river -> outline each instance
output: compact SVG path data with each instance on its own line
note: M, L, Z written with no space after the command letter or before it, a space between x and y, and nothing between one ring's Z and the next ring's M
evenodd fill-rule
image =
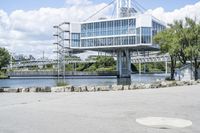
M140 83L149 83L154 82L157 80L163 80L165 79L165 75L161 74L141 74L143 75L136 74L132 74L131 77L131 79L118 79L115 77L111 77L95 76L73 77L66 77L65 81L69 84L74 86L95 85L100 85L98 86L105 85L121 84ZM31 78L25 77L27 78L18 78L4 79L0 80L0 87L8 87L12 88L17 87L37 87L52 86L56 86L57 80L57 78L49 77L43 77Z

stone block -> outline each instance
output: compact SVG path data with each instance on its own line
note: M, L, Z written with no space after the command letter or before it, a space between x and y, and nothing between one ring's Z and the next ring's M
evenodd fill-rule
M117 91L122 90L124 89L122 85L113 85L112 88L113 91Z
M51 87L46 87L42 88L37 88L40 90L37 92L51 92Z
M82 87L80 86L76 87L74 87L74 91L72 92L82 92Z
M126 85L122 88L125 90L130 90L130 86L128 85Z
M29 92L37 92L37 91L36 87L31 87L30 89L29 87Z
M96 87L94 86L88 86L87 88L89 92L95 92L96 91Z
M88 92L88 87L86 86L82 86L81 89L82 92Z
M4 88L4 92L11 93L17 93L18 90L15 88Z
M0 93L4 92L4 89L2 88L0 88Z

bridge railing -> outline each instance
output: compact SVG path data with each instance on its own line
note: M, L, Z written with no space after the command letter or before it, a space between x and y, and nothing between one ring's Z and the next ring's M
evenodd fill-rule
M58 71L57 73L57 71L43 71L39 70L41 71L11 71L7 72L7 75L11 77L29 77L34 76L32 77L37 76L58 76ZM117 76L117 71L112 71L108 72L104 71L94 72L90 72L74 71L66 71L65 74L65 76ZM63 76L64 75L59 75L59 76Z

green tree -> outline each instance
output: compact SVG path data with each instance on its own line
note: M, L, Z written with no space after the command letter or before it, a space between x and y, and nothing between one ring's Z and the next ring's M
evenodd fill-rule
M163 31L158 33L154 38L154 42L160 45L161 51L161 53L168 53L171 59L171 80L174 80L175 79L174 76L176 65L177 58L179 50L179 41L177 35L177 34L173 28L169 28Z
M103 68L115 66L116 62L113 57L105 56L98 56L95 63L96 68Z
M187 32L185 28L185 26L183 20L175 20L173 24L169 24L170 28L176 33L177 40L179 44L179 48L178 52L177 50L178 54L177 56L180 62L185 65L187 60L188 60L188 56L186 55L185 50L187 48L188 44L187 36Z
M162 53L169 53L169 54L171 58L171 79L175 78L173 77L175 69L176 63L176 59L180 59L179 60L182 64L186 64L186 63L189 59L191 63L191 66L194 66L194 70L195 80L199 79L198 78L198 70L200 66L200 62L197 61L200 59L200 23L197 23L197 21L189 18L185 18L185 21L181 20L177 21L174 21L174 23L169 25L169 28L164 31L159 33L154 37L154 41L159 44L160 44Z
M10 59L10 55L8 51L4 48L0 48L0 70L2 67L6 67L9 63Z
M198 59L200 59L200 24L197 23L196 20L191 19L189 18L185 18L186 23L185 27L186 33L187 31L186 38L187 46L184 51L187 56L190 60L191 61L191 65L195 66L194 67L194 75L196 81L198 78L198 71L200 64L200 62L198 62Z

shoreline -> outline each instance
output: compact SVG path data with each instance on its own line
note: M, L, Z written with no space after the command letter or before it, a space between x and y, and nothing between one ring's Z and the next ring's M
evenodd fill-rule
M128 85L117 85L99 86L85 86L83 85L78 87L69 85L65 86L51 87L45 86L47 87L37 87L39 86L31 87L18 87L14 88L6 87L0 87L0 93L14 93L33 92L71 92L87 92L106 91L118 91L129 90L148 89L154 89L171 87L182 86L187 86L196 85L200 84L200 80L196 81L190 80L192 81L159 81L151 83L140 83Z
M11 78L9 77L5 77L7 76L3 77L0 77L0 80L9 79Z

